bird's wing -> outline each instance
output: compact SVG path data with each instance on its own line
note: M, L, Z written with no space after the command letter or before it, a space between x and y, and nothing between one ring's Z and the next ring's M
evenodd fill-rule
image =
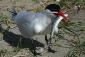
M20 30L20 31L25 38L26 36L26 38L31 36L35 33L39 33L43 32L46 28L51 22L51 19L49 18L45 15L41 13L34 13L26 12L22 12L20 13L15 17L15 21L18 26Z
M33 34L33 26L32 21L33 21L35 17L34 18L35 14L34 13L23 11L25 12L22 12L18 13L14 20L18 27L22 35L26 38L31 37Z
M46 28L51 22L51 19L49 18L45 15L41 13L37 13L35 16L34 25L35 26L33 26L35 31L38 33L39 33L43 32Z

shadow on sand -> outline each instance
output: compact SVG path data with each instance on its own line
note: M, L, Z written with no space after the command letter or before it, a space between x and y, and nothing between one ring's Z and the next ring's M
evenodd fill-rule
M20 35L17 35L13 33L8 31L9 30L4 30L3 35L3 40L5 40L9 45L10 43L10 46L21 48L29 48L32 53L33 53L33 48L37 47L35 46L40 47L44 47L44 44L41 43L35 40L29 38L25 38ZM33 40L34 44L32 42Z

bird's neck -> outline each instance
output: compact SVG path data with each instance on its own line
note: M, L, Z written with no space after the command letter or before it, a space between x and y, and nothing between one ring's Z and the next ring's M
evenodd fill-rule
M54 34L54 32L58 33L58 26L61 21L63 18L62 16L59 16L58 19L55 20L52 31L51 36L52 38Z
M59 16L57 20L55 22L55 27L58 27L59 24L63 18L62 16Z

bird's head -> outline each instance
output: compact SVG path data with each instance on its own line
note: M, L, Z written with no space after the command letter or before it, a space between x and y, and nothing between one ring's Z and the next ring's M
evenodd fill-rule
M47 9L51 11L54 15L58 17L61 16L63 17L62 21L64 22L68 22L68 14L64 14L66 13L62 10L61 9L59 5L55 4L49 4L51 5L47 5L45 9Z

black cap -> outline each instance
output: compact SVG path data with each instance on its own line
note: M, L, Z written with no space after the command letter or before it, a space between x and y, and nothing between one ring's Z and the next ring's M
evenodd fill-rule
M55 11L59 12L60 8L60 6L56 4L51 4L47 5L45 9L48 9L53 12Z

